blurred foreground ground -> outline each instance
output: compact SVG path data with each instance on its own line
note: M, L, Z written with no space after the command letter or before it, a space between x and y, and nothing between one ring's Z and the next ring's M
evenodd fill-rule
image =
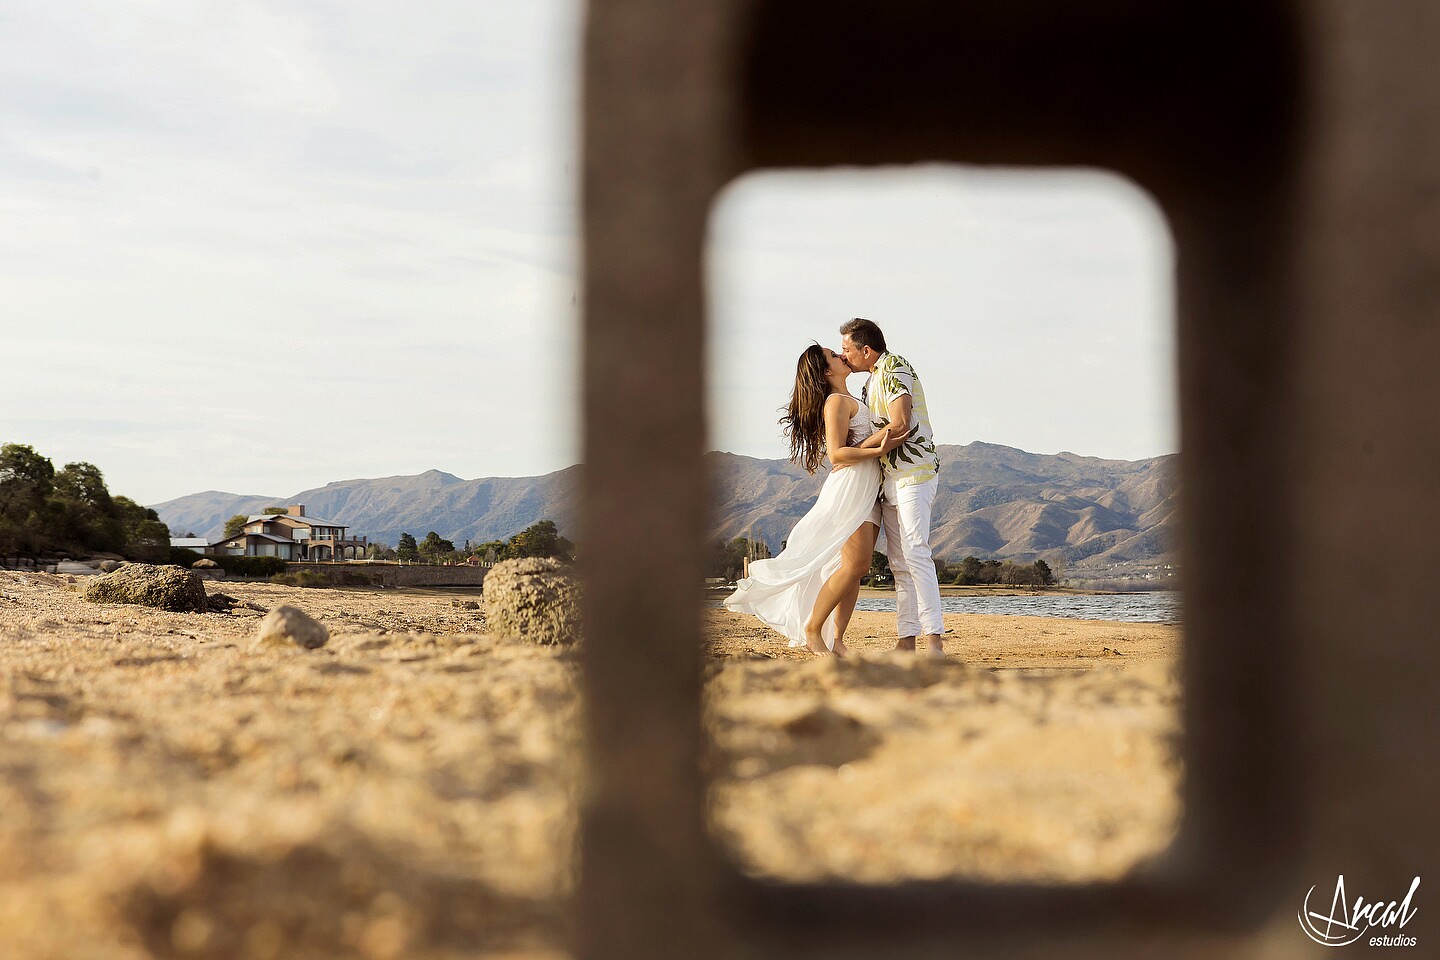
M69 577L0 573L0 957L125 960L144 957L333 958L563 957L573 860L580 718L573 654L493 642L480 611L449 595L207 583L259 609L289 602L323 621L333 637L321 651L250 651L260 609L188 615L82 601ZM1117 876L1165 848L1177 824L1177 627L954 615L949 650L965 660L940 663L887 652L894 615L858 614L849 637L856 656L842 663L797 653L752 619L708 610L707 715L714 737L713 824L745 871L793 879L840 877L872 882L940 875L1061 882Z

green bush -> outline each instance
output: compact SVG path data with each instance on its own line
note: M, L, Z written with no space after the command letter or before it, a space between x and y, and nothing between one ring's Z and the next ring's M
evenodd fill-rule
M296 571L282 572L270 577L271 583L302 587L322 587L329 586L329 577L320 571L309 569L301 569Z
M280 558L271 556L247 556L215 555L209 557L228 574L237 576L258 577L267 577L283 573L286 568L286 561Z
M199 553L193 550L182 548L172 547L169 548L169 558L167 562L170 564L188 568L197 560L202 559L205 555Z

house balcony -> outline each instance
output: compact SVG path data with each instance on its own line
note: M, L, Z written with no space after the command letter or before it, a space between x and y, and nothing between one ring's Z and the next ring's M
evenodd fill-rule
M312 562L335 561L362 559L368 547L368 537L313 537L303 542L307 543L305 559Z

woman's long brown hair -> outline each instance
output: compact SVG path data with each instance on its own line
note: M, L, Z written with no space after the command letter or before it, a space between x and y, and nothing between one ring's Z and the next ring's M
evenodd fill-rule
M831 389L827 379L828 363L824 350L819 344L813 344L801 354L797 363L796 379L786 414L779 421L783 426L783 433L789 439L791 452L790 459L812 474L817 471L826 449L824 415L824 406Z

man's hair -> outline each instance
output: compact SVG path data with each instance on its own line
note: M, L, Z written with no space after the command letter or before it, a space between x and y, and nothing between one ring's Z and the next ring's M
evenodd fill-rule
M886 353L886 341L883 333L873 321L862 318L853 318L840 327L841 334L848 336L857 347L863 347L868 346L878 354Z

